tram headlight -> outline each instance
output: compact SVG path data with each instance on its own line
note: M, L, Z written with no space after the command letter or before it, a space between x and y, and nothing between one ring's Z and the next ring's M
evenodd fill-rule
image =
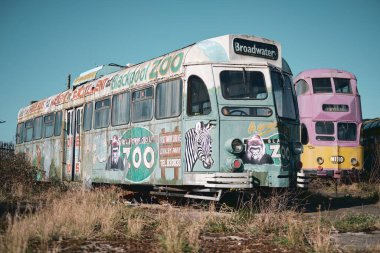
M228 167L233 170L231 171L237 172L241 170L242 168L243 170L243 163L241 159L239 158L227 158L226 161L227 168Z
M303 151L303 145L299 142L295 142L293 145L293 152L297 155L301 154Z
M351 164L354 166L358 165L358 160L355 158L351 158Z
M236 138L237 139L230 139L226 141L225 146L228 152L235 154L239 154L243 152L244 150L244 145L242 141L240 139Z
M320 165L322 165L324 163L324 159L322 157L318 157L317 159L317 163Z

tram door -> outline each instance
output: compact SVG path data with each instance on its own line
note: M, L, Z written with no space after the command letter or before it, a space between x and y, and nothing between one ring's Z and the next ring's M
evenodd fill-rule
M83 107L76 107L78 108L67 110L66 113L66 123L65 144L66 142L65 157L66 167L64 171L64 179L68 181L80 181L81 179L81 140L80 136L82 128Z
M186 94L183 119L184 119L183 133L185 142L184 152L185 156L184 163L185 173L207 173L219 171L219 135L218 112L216 105L216 98L211 66L207 68L203 66L192 66L187 68L186 82L184 94Z

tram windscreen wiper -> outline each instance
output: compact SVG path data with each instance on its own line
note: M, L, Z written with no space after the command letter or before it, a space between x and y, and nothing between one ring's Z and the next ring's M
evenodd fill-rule
M246 75L246 71L244 67L243 70L243 83L245 94L249 94L249 88L248 84L246 80L247 80Z

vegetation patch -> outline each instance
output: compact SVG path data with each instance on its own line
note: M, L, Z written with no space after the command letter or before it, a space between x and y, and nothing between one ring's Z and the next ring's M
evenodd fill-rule
M333 222L334 227L340 232L344 233L345 232L368 232L373 230L380 229L377 225L380 224L379 222L379 218L371 215L349 215L335 222Z

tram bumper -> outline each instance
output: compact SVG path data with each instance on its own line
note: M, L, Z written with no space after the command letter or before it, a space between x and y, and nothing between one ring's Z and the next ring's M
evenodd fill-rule
M289 173L286 171L281 172L277 170L273 169L269 166L265 168L260 168L256 166L245 166L244 172L236 172L214 173L205 175L205 187L216 188L244 189L258 187L289 187Z
M214 173L205 175L205 178L206 182L204 186L206 187L213 188L227 188L232 189L230 188L242 189L253 188L253 181L252 172L242 172L240 173Z
M299 172L297 172L297 187L300 188L308 188L311 178L312 178L316 177L316 173L309 171L302 170Z

